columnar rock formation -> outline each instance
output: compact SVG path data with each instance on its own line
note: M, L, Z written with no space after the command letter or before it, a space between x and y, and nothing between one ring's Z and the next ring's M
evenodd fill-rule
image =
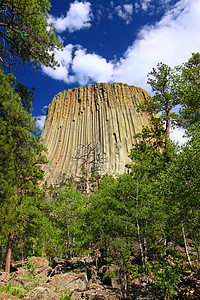
M59 181L63 174L68 177L80 174L81 165L83 161L83 157L89 155L93 165L93 169L99 172L99 174L119 174L125 172L125 166L129 161L128 155L132 147L136 142L134 135L141 131L142 127L148 125L149 120L148 115L137 112L138 105L150 96L146 91L140 88L119 83L101 83L88 86L65 90L54 97L49 107L42 135L43 143L48 148L48 153L47 157L49 162L45 169L45 177L48 184L54 184Z

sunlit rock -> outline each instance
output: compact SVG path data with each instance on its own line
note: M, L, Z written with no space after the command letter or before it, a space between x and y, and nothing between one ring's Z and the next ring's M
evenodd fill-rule
M97 172L101 175L108 174L122 174L125 170L125 166L129 161L129 156L130 150L136 142L134 135L142 130L142 127L148 125L149 119L148 115L137 111L138 105L150 96L146 91L140 88L120 83L101 83L88 86L65 90L56 95L49 106L42 135L43 142L48 150L47 158L49 162L45 168L45 179L48 185L58 183L63 175L67 177L80 175L81 165L84 162L82 158L90 152L90 159L93 171Z

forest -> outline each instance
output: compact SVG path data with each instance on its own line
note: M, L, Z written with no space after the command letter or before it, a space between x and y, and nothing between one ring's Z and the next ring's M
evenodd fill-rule
M140 142L130 149L130 163L125 174L116 176L105 176L99 179L98 173L91 171L89 184L90 196L84 189L84 183L71 178L65 179L57 186L47 186L43 180L44 174L41 167L46 163L45 150L41 142L31 112L33 92L15 79L14 72L16 65L30 63L36 68L42 65L53 67L57 64L49 50L62 48L52 28L47 29L47 12L50 6L47 0L40 1L32 0L28 2L24 1L9 0L0 2L0 150L0 269L10 272L10 261L21 260L31 256L46 256L51 261L56 257L67 259L89 255L96 258L96 252L100 253L97 259L99 264L116 264L130 280L141 274L151 274L155 281L155 286L168 300L176 296L176 284L184 271L200 275L200 110L200 53L192 53L186 62L173 68L159 62L148 75L148 82L152 89L153 96L137 110L148 112L151 117L150 127L144 128L138 135ZM189 141L181 146L170 141L170 131L174 126L184 128ZM83 163L83 182L86 167ZM137 257L134 256L134 251L138 253Z

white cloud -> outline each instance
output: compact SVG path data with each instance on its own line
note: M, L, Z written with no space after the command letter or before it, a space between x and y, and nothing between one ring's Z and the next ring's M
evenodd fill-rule
M99 82L103 81L108 82L110 81L113 73L113 67L112 63L106 61L106 59L99 56L95 54L87 54L85 49L79 49L75 52L75 56L73 60L72 66L72 70L74 71L77 81L81 83L82 85L85 84L89 83L91 81Z
M41 112L43 115L40 115L36 117L36 126L40 128L38 129L42 131L42 130L44 126L45 121L48 107L47 105L46 105L42 107Z
M140 7L139 3L135 3L135 12L137 13L138 12Z
M44 106L43 107L41 110L42 113L46 113L47 111L48 106L46 105Z
M55 51L55 58L60 64L60 66L53 69L52 68L43 66L42 69L43 72L52 78L57 80L61 80L69 84L70 83L77 82L82 85L87 84L91 82L100 82L102 81L107 82L111 81L113 73L113 65L111 62L107 62L106 59L94 53L92 54L87 53L86 49L83 48L79 45L74 45L70 44L64 47L63 51Z
M199 20L200 10L200 0L180 0L173 10L168 11L160 21L153 26L147 26L141 29L136 40L127 50L115 67L113 76L113 80L137 85L147 89L150 89L146 84L146 75L158 62L162 62L172 66L179 64L185 61L191 56L191 52L198 52L200 49L200 24Z
M191 53L200 51L200 24L199 20L200 12L200 0L180 0L172 9L168 10L160 21L151 26L144 26L138 33L138 37L119 60L108 61L103 57L95 53L90 53L80 45L74 45L70 44L64 47L64 50L55 52L56 59L60 62L60 66L54 70L44 67L42 68L43 72L55 79L70 83L77 82L82 85L94 82L113 82L113 81L136 85L146 89L151 92L150 86L146 85L147 77L147 73L160 62L165 63L173 67L186 61L191 57ZM179 138L181 131L176 131L171 135L175 135L176 140Z
M42 66L42 72L46 74L52 78L57 80L61 80L67 83L74 82L75 80L74 76L69 74L72 61L72 54L74 46L71 44L66 45L61 52L61 50L56 50L55 53L55 58L60 64L60 66L53 69L49 67Z
M124 20L125 20L126 24L130 24L130 23L132 20L133 9L133 5L131 4L123 4L125 5L121 6L120 5L116 7L116 11L118 16Z
M136 13L137 13L142 10L144 12L148 14L153 14L151 13L157 12L161 10L166 10L169 6L170 2L174 1L172 0L139 0L141 1L137 0L139 1L135 3L135 9Z
M189 140L187 137L184 137L185 133L185 130L182 128L176 128L172 130L170 134L170 137L172 141L180 143L179 144L179 145L183 145L185 143Z
M91 25L92 15L90 2L83 2L75 1L75 2L71 4L66 16L62 16L57 18L53 17L55 16L49 15L49 23L53 23L56 30L61 33L67 29L71 32L85 28L89 28Z
M141 6L144 11L147 11L149 9L151 2L151 0L145 0L141 1Z
M39 115L41 116L37 116L36 124L39 128L41 131L43 129L46 117L46 115Z
M55 54L61 66L55 70L43 67L43 71L53 78L58 80L62 80L67 83L77 82L81 84L91 83L91 81L98 82L102 81L106 82L113 81L122 82L139 86L150 90L150 87L146 85L147 75L156 64L161 61L173 67L186 61L191 56L191 52L198 52L200 49L200 24L199 20L200 10L200 0L180 0L173 9L167 11L163 18L158 22L152 26L144 26L138 33L138 37L123 55L119 61L109 61L95 53L89 55L88 51L79 45L67 45L62 52L58 50Z

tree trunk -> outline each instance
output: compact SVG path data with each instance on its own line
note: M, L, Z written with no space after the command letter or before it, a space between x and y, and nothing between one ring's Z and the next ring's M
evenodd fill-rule
M200 262L199 264L200 260L200 254L199 247L197 247L198 261L198 268L200 268Z
M90 194L89 195L90 191L90 185L89 180L90 182L90 177L89 162L90 164L89 160L89 156L87 156L86 165L86 195L88 200L88 204L89 204Z
M182 222L182 228L183 238L184 240L185 250L188 262L191 268L192 268L192 265L189 254L188 249L186 238L185 233L184 226Z
M137 185L137 189L136 204L136 220L138 235L138 239L140 251L142 263L143 270L145 270L145 260L144 255L142 242L141 235L140 227L139 223L139 219L138 204L139 198L138 200L139 195L138 190L138 182Z
M169 99L167 102L166 109L166 113L167 117L166 122L166 137L165 148L167 148L167 143L170 139L171 122L170 115L170 110Z
M11 255L11 250L13 239L13 233L10 233L8 239L8 243L7 250L6 259L5 272L6 272L10 273L10 269Z
M170 138L171 121L170 118L169 118L166 123L166 138L168 142Z

